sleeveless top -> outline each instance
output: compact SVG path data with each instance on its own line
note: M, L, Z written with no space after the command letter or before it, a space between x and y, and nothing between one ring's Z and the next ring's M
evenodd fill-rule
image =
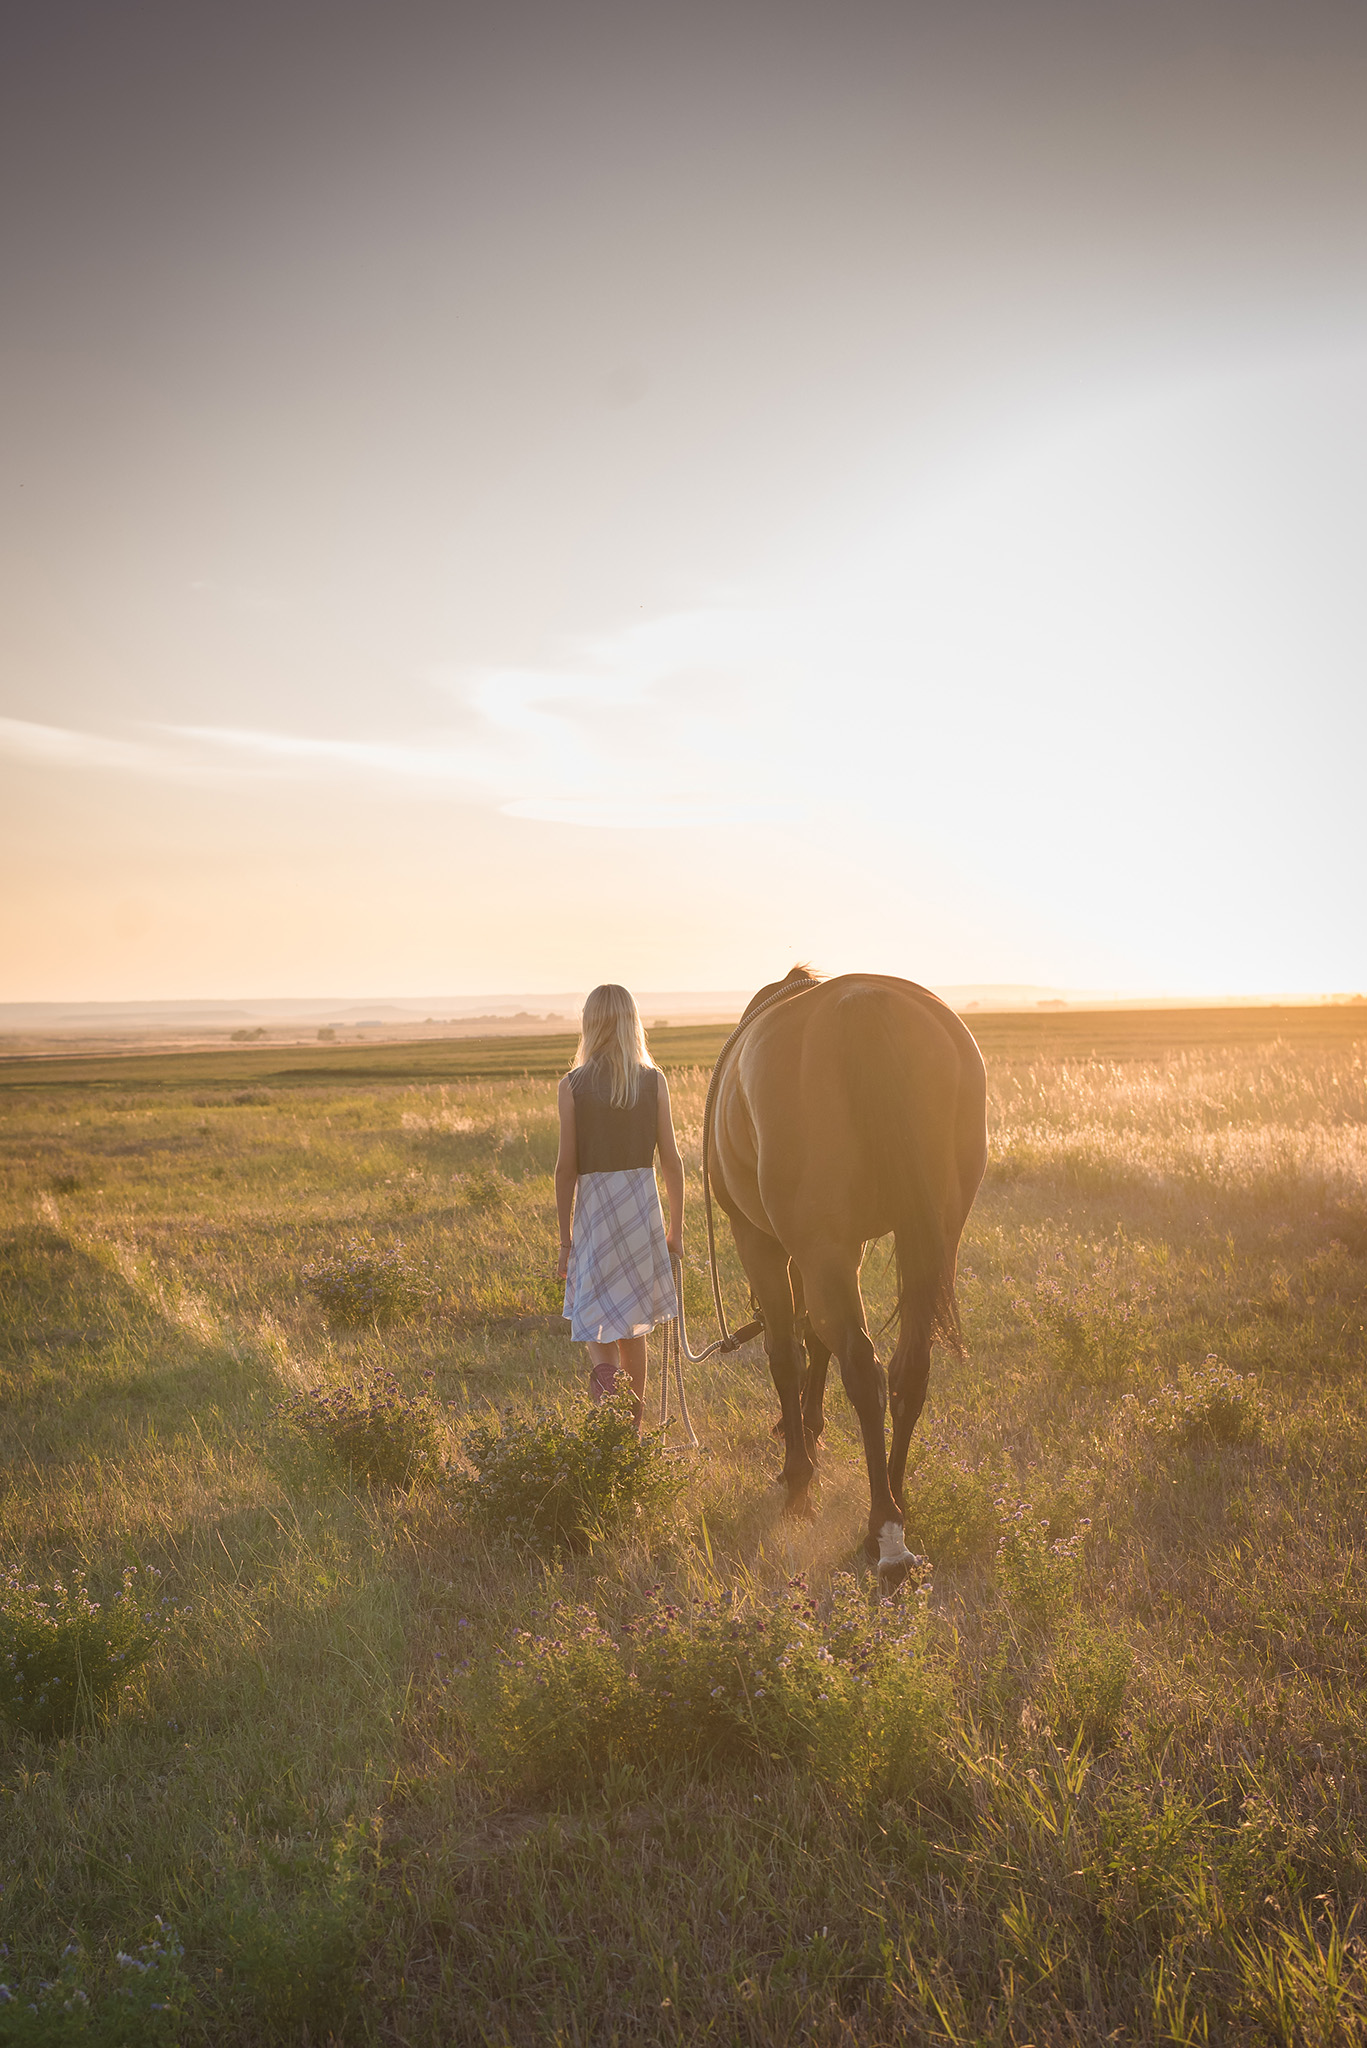
M580 1174L649 1168L653 1164L658 1134L658 1069L643 1067L639 1072L637 1099L632 1107L616 1107L607 1099L608 1078L593 1063L569 1070L568 1077L575 1103L577 1166Z

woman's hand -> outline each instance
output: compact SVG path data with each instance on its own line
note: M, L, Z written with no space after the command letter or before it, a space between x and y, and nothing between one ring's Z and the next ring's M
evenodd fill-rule
M560 1080L557 1094L560 1122L560 1139L554 1177L558 1227L560 1243L556 1272L559 1279L567 1279L577 1179L577 1142L573 1092L567 1075Z
M675 1136L667 1081L661 1071L657 1081L658 1116L657 1137L662 1165L669 1219L666 1241L672 1260L681 1264L685 1189L683 1167Z

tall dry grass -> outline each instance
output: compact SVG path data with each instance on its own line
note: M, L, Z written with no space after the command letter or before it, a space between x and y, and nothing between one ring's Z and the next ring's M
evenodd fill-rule
M441 1086L10 1096L5 1113L0 1563L116 1584L126 1563L157 1564L188 1615L122 1697L56 1744L0 1735L0 1822L6 1851L0 2038L126 2038L130 1956L160 1915L184 1947L162 2018L138 2007L145 2038L247 2041L1357 2041L1366 2025L1362 1381L1367 1295L1367 1081L1360 1053L1272 1044L1163 1060L999 1061L991 1071L992 1164L961 1254L967 1362L938 1361L907 1487L908 1526L934 1561L933 1595L915 1636L924 1760L909 1778L804 1752L640 1744L658 1704L644 1699L617 1749L590 1665L555 1670L569 1711L602 1736L593 1773L519 1772L487 1678L512 1643L581 1605L619 1645L665 1599L690 1672L726 1651L695 1617L720 1599L747 1657L804 1573L820 1629L857 1556L867 1493L848 1405L833 1393L815 1519L794 1525L781 1512L772 1394L757 1350L690 1378L703 1453L678 1452L682 1493L583 1555L544 1555L462 1525L442 1483L389 1492L293 1459L277 1410L293 1389L344 1384L371 1365L437 1406L449 1454L471 1421L548 1402L574 1416L583 1365L552 1327L554 1091L518 1081ZM303 1271L353 1235L402 1248L431 1282L420 1309L384 1328L329 1327ZM1248 1417L1233 1441L1171 1419L1213 1395L1207 1355L1223 1361ZM672 1076L676 1115L695 1179L704 1074ZM864 1274L875 1329L892 1301L886 1252L872 1248ZM699 1328L709 1313L695 1230L686 1282ZM850 1678L837 1704L856 1748L866 1696Z

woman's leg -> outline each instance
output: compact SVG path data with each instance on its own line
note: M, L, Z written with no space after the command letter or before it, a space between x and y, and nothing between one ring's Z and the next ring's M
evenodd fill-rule
M591 1365L589 1387L591 1398L600 1405L614 1393L619 1361L618 1357L619 1347L616 1342L604 1343L590 1341L587 1345Z
M628 1379L635 1397L636 1421L639 1430L643 1424L647 1369L647 1337L642 1335L622 1339L612 1343L589 1342L587 1348L591 1358L590 1392L593 1399L600 1404L616 1390L616 1377L620 1371Z
M635 1399L635 1416L638 1434L643 1426L647 1370L647 1336L642 1335L621 1339L618 1345L619 1367L629 1380Z

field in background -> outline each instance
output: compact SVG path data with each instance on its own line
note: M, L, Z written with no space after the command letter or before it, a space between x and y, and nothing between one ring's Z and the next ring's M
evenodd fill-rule
M535 1036L476 1039L427 1038L396 1043L283 1045L173 1052L0 1056L0 1088L76 1087L174 1089L215 1082L291 1087L317 1081L439 1082L522 1074L537 1078L560 1074L574 1057L575 1033L542 1032ZM1289 1047L1352 1053L1367 1043L1365 1012L1347 1004L1152 1010L1007 1011L975 1014L966 1019L988 1059L1061 1058L1162 1059L1204 1048L1234 1049L1277 1041ZM731 1026L705 1023L668 1026L649 1031L654 1054L669 1069L712 1063Z
M578 1400L581 1360L552 1328L554 1090L570 1045L551 1039L3 1064L4 1340L0 1356L0 1559L38 1578L82 1564L106 1587L128 1561L159 1566L188 1613L112 1715L59 1745L0 1733L0 1818L6 1849L0 1975L18 1992L81 1967L95 2027L118 2036L120 1964L161 1916L185 1946L177 2039L211 2041L745 2041L1358 2041L1367 2022L1363 1378L1367 1315L1367 1024L1349 1008L975 1016L990 1072L992 1160L960 1260L968 1362L938 1356L908 1488L908 1533L936 1564L924 1655L946 1702L936 1767L921 1787L859 1789L779 1764L701 1774L666 1756L583 1789L524 1790L495 1775L490 1740L451 1664L479 1672L559 1598L630 1617L658 1584L683 1605L712 1588L769 1609L801 1571L819 1602L855 1561L868 1497L847 1403L833 1392L816 1520L793 1526L779 1512L773 1397L759 1348L689 1379L700 1437L676 1511L573 1561L479 1542L454 1519L442 1484L375 1496L292 1464L276 1416L287 1393L380 1363L440 1400L449 1439L493 1409ZM359 1235L402 1247L433 1287L423 1312L384 1332L331 1330L301 1281L307 1264ZM1213 1353L1261 1403L1243 1442L1183 1441L1180 1400ZM722 1031L656 1033L694 1186L705 1075ZM865 1266L872 1326L886 1317L891 1279L881 1246ZM696 1329L709 1321L695 1226L687 1281ZM726 1238L730 1300L744 1299Z

